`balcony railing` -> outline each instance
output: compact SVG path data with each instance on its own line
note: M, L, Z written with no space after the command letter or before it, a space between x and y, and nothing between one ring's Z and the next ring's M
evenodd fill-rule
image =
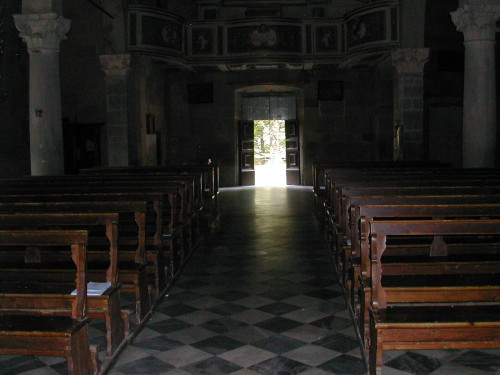
M398 3L394 1L382 1L355 10L347 14L343 18L325 19L251 18L232 20L192 21L183 19L173 14L156 8L141 6L129 6L129 50L151 55L168 62L187 66L216 66L223 70L239 70L252 68L263 69L277 67L286 67L292 69L310 68L315 64L331 64L341 66L372 64L399 45L399 26Z

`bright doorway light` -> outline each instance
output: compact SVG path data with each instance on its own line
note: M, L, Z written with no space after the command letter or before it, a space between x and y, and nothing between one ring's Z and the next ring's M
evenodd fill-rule
M254 120L254 147L255 169L255 186L286 186L286 160L285 137L285 120Z

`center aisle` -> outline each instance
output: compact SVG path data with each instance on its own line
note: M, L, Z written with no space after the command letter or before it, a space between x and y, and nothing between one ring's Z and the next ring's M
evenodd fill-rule
M126 348L109 374L115 375L150 374L186 375L205 374L263 375L288 374L320 375L325 374L365 374L365 367L350 316L328 255L325 243L314 218L311 187L290 187L286 188L240 188L222 189L220 196L220 219L218 227L195 253L152 318L131 345Z

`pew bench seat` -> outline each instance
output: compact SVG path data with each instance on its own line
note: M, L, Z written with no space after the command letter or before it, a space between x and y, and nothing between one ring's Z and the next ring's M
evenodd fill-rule
M73 297L71 294L74 289L74 283L30 281L18 280L0 282L0 304L2 313L20 314L25 315L50 314L56 316L70 316ZM87 315L91 318L103 319L106 325L107 356L111 356L122 343L130 333L130 311L120 309L119 285L109 287L102 295L87 295Z
M382 278L382 283L386 294L387 302L393 304L416 303L471 303L489 301L500 304L500 273L485 273L476 274L438 274L404 275L387 275ZM359 330L366 350L370 347L369 336L370 329L369 308L372 297L372 288L369 280L360 279L360 305L358 315Z
M384 350L452 349L487 348L500 348L500 304L486 304L484 305L454 305L438 306L434 305L408 306L393 305L381 310L370 309L371 338L370 343L370 375L382 375L383 360L382 355Z
M69 375L95 375L99 373L99 364L96 347L88 347L88 329L89 319L80 320L64 316L39 316L11 315L1 312L0 317L0 354L63 356L67 358Z
M3 259L0 268L0 281L7 282L18 277L21 273L26 281L41 282L70 282L74 281L74 267L68 262L43 262L39 263L9 262ZM141 322L150 311L150 295L147 284L146 265L139 265L133 262L128 262L125 264L121 263L118 278L120 284L120 292L132 294L135 296L136 310L136 318L137 322ZM103 262L88 262L87 276L90 281L101 282L106 282L107 277L106 273L109 263Z

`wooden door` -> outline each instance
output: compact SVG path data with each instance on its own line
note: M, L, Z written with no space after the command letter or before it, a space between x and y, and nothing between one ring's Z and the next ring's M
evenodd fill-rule
M286 177L287 185L300 185L300 160L299 137L299 131L298 124L297 120L285 120L285 130L286 152Z
M254 125L253 121L240 121L239 127L240 139L239 145L240 151L240 186L250 186L255 185L254 151Z

